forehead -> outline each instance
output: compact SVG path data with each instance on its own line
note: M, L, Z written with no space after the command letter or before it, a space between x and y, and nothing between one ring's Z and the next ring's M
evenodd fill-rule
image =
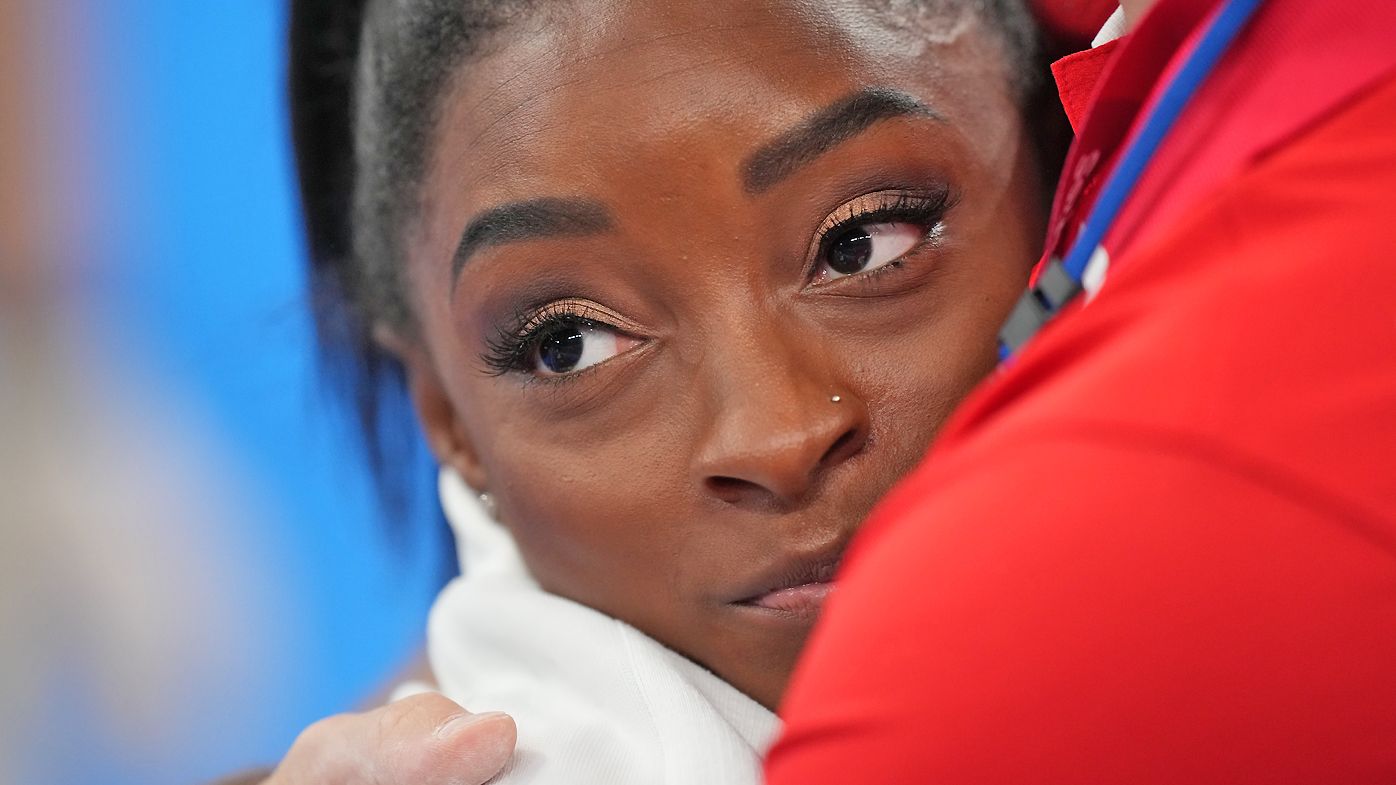
M954 122L957 105L1004 81L998 49L985 47L968 5L937 0L864 0L860 2L781 2L742 0L668 0L661 2L578 0L540 13L497 34L480 55L458 69L444 95L429 160L426 189L447 188L476 207L547 193L597 192L622 181L662 173L667 180L728 175L711 169L733 166L754 147L821 108L866 87L895 86L917 96Z

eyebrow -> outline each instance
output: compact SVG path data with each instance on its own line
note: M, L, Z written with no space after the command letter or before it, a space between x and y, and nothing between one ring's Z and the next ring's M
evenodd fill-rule
M609 211L601 203L589 200L543 197L505 204L484 211L471 220L464 232L455 252L452 264L452 282L456 280L467 261L477 251L487 247L508 243L549 237L598 233L609 229L613 224Z
M909 94L889 88L866 88L850 95L818 111L794 127L754 151L743 164L743 185L748 194L758 194L766 191L831 149L882 120L907 116L918 116L944 120L942 115Z

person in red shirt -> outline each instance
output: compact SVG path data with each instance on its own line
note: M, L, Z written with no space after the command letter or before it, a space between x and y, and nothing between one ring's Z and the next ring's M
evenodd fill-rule
M771 785L865 782L1010 783L1388 783L1396 781L1396 312L1396 221L1396 5L1385 2L1312 3L1271 0L1261 4L1170 128L1106 233L1092 296L1072 303L964 405L922 466L883 503L858 540L782 707L787 729L766 764ZM1058 196L1056 231L1070 235L1098 192L1125 142L1225 3L1212 0L1157 0L1124 7L1136 30L1110 53ZM1125 130L1119 147L1089 148L1101 124Z
M1388 217L1396 191L1396 6L1383 0L1322 4L1293 0L1261 0L1147 152L1123 196L1112 189L1217 23L1244 0L1139 0L1125 3L1128 38L1060 64L1058 78L1081 137L1059 189L1048 254L1085 249L1084 290L1034 337L1007 331L1011 360L962 407L922 466L883 502L858 537L781 710L787 728L766 762L771 785L865 782L1010 783L1382 783L1396 781L1396 422L1395 223ZM439 706L423 705L390 729L398 741L429 735ZM483 781L508 745L482 733L475 748L486 764L456 781ZM1035 290L1050 300L1059 260L1049 254ZM365 746L383 743L382 726L363 729Z

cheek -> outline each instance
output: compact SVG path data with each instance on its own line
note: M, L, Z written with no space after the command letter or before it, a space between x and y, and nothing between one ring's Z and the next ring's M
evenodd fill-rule
M939 429L967 395L995 369L997 362L996 333L1023 287L1029 267L1021 248L1008 241L998 254L975 254L972 260L939 281L940 286L906 303L906 311L888 320L889 330L873 340L844 345L845 356L860 358L850 365L852 377L868 399L874 434L895 453L892 462L905 472L925 453Z
M952 241L955 260L948 268L935 302L930 305L932 317L918 321L919 341L928 351L921 371L940 379L939 388L945 390L951 408L997 365L997 334L1027 284L1032 267L1040 255L1046 219L1039 166L1032 147L1024 136L1018 133L1015 144L1008 146L976 185L972 202L968 200Z
M993 343L983 338L984 329L967 331L963 338L948 338L944 324L928 321L916 329L908 330L896 340L877 349L875 368L865 365L860 372L867 390L873 430L877 442L890 449L889 461L900 472L908 471L926 452L941 426L967 394L994 369L996 353Z
M640 434L628 433L624 439L555 440L538 433L523 434L516 430L489 456L491 484L497 491L502 515L535 578L547 589L634 623L646 609L669 608L679 601L690 538L682 513L683 505L673 481L681 472L669 465L671 453ZM635 471L639 454L645 456L646 471Z

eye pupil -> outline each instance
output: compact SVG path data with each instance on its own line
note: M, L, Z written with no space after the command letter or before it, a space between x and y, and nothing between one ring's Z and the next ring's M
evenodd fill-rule
M872 236L862 228L857 228L841 236L830 246L827 260L830 268L841 274L850 275L863 270L871 260L873 249Z
M537 351L540 363L551 372L561 374L571 372L580 361L583 355L585 339L581 327L574 324L566 324L549 331L540 338Z

